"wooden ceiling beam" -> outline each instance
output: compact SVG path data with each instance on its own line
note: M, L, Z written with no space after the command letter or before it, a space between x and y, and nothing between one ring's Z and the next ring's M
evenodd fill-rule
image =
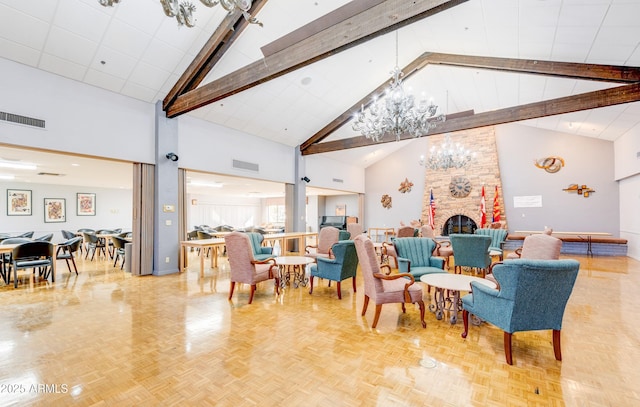
M479 69L483 69L552 76L565 78L613 82L628 83L640 81L640 68L623 66L572 63L551 61L475 56L427 52L421 55L404 68L401 72L406 73L405 78L413 74L429 64L434 64ZM319 143L350 120L363 104L365 108L371 103L373 96L382 94L388 86L388 80L375 89L352 106L322 129L301 144L302 155L311 145Z
M250 24L243 16L242 12L238 10L234 10L226 15L222 22L217 28L195 58L163 100L163 110L167 111L179 96L198 87L215 65L230 48L239 37L240 35ZM254 15L258 13L268 0L254 0L252 8L250 11Z
M579 111L640 101L640 83L634 83L612 88L538 102L476 114L470 116L452 119L440 124L426 136L471 129L487 126L496 125ZM314 144L302 151L302 155L308 155L361 147L383 143L396 142L395 136L390 135L384 137L380 142L376 143L362 136L328 142ZM401 135L401 140L414 139L410 134Z
M404 0L386 0L378 4L337 23L288 47L267 56L262 59L237 70L223 77L180 95L176 99L166 111L167 117L175 117L235 94L288 73L397 29L465 2L468 0L425 0L418 2L411 2Z

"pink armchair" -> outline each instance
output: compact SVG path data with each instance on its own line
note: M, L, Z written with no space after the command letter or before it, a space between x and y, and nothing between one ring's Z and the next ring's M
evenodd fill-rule
M271 279L275 279L275 290L277 295L279 292L279 280L277 267L273 258L260 261L256 260L253 255L254 251L250 240L246 233L238 232L232 232L225 236L225 240L230 268L230 288L229 299L231 301L235 286L235 282L249 284L251 288L249 300L250 305L252 302L257 283Z
M376 303L376 309L374 319L372 324L372 328L376 328L380 315L381 309L383 304L394 303L401 303L403 313L406 312L405 303L418 303L420 310L420 318L423 328L426 328L426 323L424 319L425 309L422 288L414 284L415 281L412 275L408 273L403 273L388 275L381 273L380 267L372 241L366 235L362 234L354 239L357 254L364 280L364 303L362 312L362 316L365 316L370 298Z
M321 228L318 235L318 240L317 245L309 245L305 247L306 256L315 258L319 257L332 258L331 249L332 246L339 241L340 230L336 228L331 226Z

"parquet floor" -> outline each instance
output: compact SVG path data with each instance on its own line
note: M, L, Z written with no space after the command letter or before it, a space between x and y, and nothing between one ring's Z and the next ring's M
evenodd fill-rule
M134 277L103 262L80 262L80 275L70 274L62 261L58 265L56 283L22 283L18 289L0 285L0 406L255 406L640 406L640 262L629 258L585 257L570 256L581 260L581 270L566 311L562 335L563 362L554 360L550 331L515 333L513 342L514 366L505 364L502 332L487 324L471 327L467 340L461 339L462 322L453 325L427 312L427 329L420 328L417 309L410 307L404 315L396 305L384 305L377 329L370 329L374 307L362 318L362 280L358 278L358 293L352 294L349 283L343 284L343 299L338 301L334 287L322 282L310 296L305 288L288 288L276 298L272 283L260 283L252 305L247 304L249 288L242 285L229 303L228 263L222 258L218 269L207 269L204 279L199 279L196 260L186 273L159 277Z

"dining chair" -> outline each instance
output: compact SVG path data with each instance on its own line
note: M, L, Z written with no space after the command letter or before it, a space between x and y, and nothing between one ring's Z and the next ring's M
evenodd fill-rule
M47 234L34 239L36 241L45 241L49 242L51 241L53 237L53 233L49 233L51 234Z
M77 267L75 261L74 254L79 250L81 246L83 241L83 237L76 236L63 242L58 245L56 252L56 258L59 260L65 260L70 273L72 271L70 266L72 265L76 275L78 274Z
M105 243L104 240L99 239L96 234L92 233L88 233L84 232L83 237L84 243L86 247L86 252L85 259L88 258L89 254L92 253L91 259L93 262L94 256L95 258L96 251L102 251L105 257L107 256Z
M352 277L353 292L356 293L356 274L358 263L358 259L353 240L344 240L336 243L332 246L332 251L334 258L329 258L319 257L316 259L317 263L310 265L310 280L309 278L310 287L309 294L313 293L314 276L332 281L336 281L338 299L341 299L341 281Z
M128 242L125 238L118 236L112 236L111 239L113 241L114 253L113 255L114 259L114 267L116 267L118 260L122 257L121 271L123 268L126 260L125 253L125 246Z
M67 230L61 230L61 233L65 241L73 238L79 236L75 233Z
M38 268L40 277L41 275L46 281L50 275L53 283L55 280L54 244L44 241L30 241L32 242L23 243L15 247L12 252L12 269L14 276L14 288L18 287L18 271L25 269L33 269L33 275ZM8 280L11 281L11 268L8 274Z
M0 255L0 259L1 265L0 271L2 275L3 281L7 284L9 283L9 279L10 269L12 265L12 252L5 252ZM5 239L0 242L0 245L10 245L26 243L33 240L29 238L11 237Z
M422 288L416 284L413 275L406 273L400 273L389 275L381 272L381 267L390 267L387 265L380 265L378 261L376 252L373 243L368 236L361 234L354 239L357 255L364 281L364 302L361 316L365 316L370 299L376 304L375 316L372 324L372 328L376 328L380 315L381 309L383 304L394 303L400 303L402 307L402 313L406 312L405 303L417 303L420 309L420 318L423 328L426 328L426 323L424 319L425 311Z
M77 230L77 235L82 236L83 236L83 233L94 233L95 235L95 229L87 228L82 228ZM80 252L82 253L87 249L87 245L84 241L80 248Z

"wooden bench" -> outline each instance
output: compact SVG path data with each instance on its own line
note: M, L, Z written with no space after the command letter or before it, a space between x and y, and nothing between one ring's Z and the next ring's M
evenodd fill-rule
M625 239L611 237L611 234L599 232L552 232L553 236L563 241L562 253L569 254L582 254L593 255L595 251L597 255L620 256L627 256L627 240ZM506 240L505 249L514 250L522 245L522 241L527 235L543 232L539 231L517 231L513 234L509 234Z

